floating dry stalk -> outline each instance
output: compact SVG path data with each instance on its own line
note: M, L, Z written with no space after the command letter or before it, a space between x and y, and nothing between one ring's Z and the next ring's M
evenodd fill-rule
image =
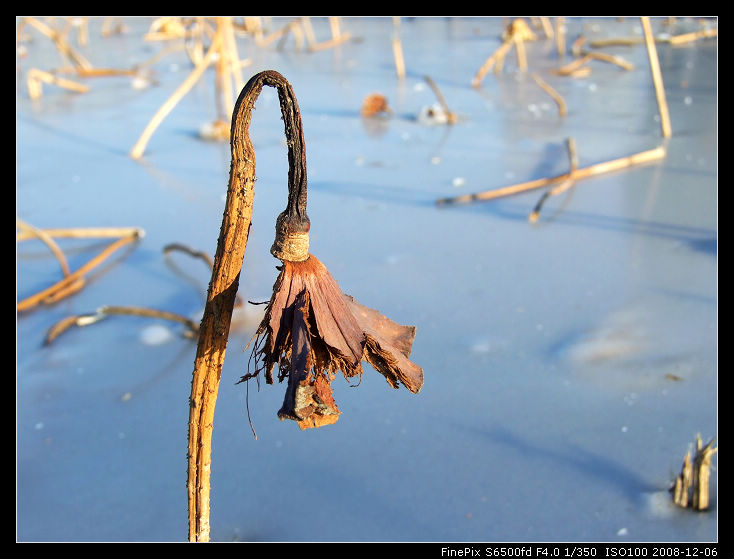
M715 438L704 446L701 437L697 434L696 441L696 453L692 460L690 451L686 454L681 471L670 489L674 503L682 508L691 508L699 511L709 509L709 483L711 459L718 449L713 446Z
M263 366L240 379L254 378L266 370L266 380L271 383L273 367L278 364L280 380L288 379L288 386L279 417L296 420L303 427L314 427L332 422L339 416L331 392L330 382L338 370L348 378L361 374L361 361L366 360L395 387L401 382L412 392L418 392L423 384L423 370L408 360L415 332L413 327L399 325L344 295L324 266L308 252L310 223L306 212L307 186L305 145L299 107L291 86L282 75L274 71L264 71L253 76L240 93L232 118L231 147L232 160L227 198L203 317L194 368L190 404L188 460L189 540L209 541L209 509L212 430L217 393L225 355L234 302L251 224L255 174L255 152L248 133L254 104L264 85L277 88L288 148L288 204L276 221L276 234L271 253L283 262L253 349L255 362Z

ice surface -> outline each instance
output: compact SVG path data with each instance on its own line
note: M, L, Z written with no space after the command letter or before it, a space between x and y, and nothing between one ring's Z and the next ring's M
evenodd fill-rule
M246 79L263 69L276 69L291 82L303 113L310 188L311 248L346 292L398 322L418 326L411 359L426 371L421 394L392 389L368 366L359 387L337 378L333 393L343 413L337 424L306 432L276 417L286 386L249 383L249 412L259 439L254 441L248 422L245 386L234 384L247 369L247 346L263 307L247 306L239 312L228 347L215 414L211 511L213 541L716 541L716 456L712 473L713 508L703 515L669 507L665 493L697 432L706 440L717 434L717 44L710 39L683 46L658 45L673 129L669 142L662 141L656 100L644 46L604 48L636 65L632 72L597 60L587 78L561 78L549 72L561 64L550 39L527 44L529 70L541 73L566 99L570 113L560 119L553 103L509 55L501 74L488 73L478 89L470 85L475 72L500 43L503 19L419 17L400 22L407 77L397 80L392 57L392 18L343 18L341 26L353 39L335 48L310 53L290 41L258 48L250 36L237 39ZM41 99L30 101L24 79L29 68L58 69L62 60L50 40L25 27L29 40L18 54L16 216L37 227L139 226L147 236L92 273L85 288L69 299L17 315L17 538L22 541L183 541L187 538L186 453L189 392L196 342L184 337L180 324L166 324L173 337L153 346L140 337L151 319L123 315L68 331L45 347L45 331L64 317L92 312L102 305L135 305L199 317L210 276L205 264L163 254L162 248L173 241L215 254L230 164L228 143L201 140L199 130L217 119L214 70L209 70L161 123L139 162L127 156L145 125L193 68L183 49L162 57L141 77L84 78L88 93L74 93L46 84ZM276 215L285 207L287 160L276 92L267 87L257 102L251 130L258 160L254 217L240 285L242 300L267 301L279 263L269 255ZM438 207L435 200L566 172L566 138L575 138L581 167L666 145L664 161L580 181L569 193L548 200L536 225L526 220L542 191L484 203ZM102 17L91 19L89 45L80 49L96 67L126 68L150 59L166 45L142 40L152 18L126 18L128 33L101 38ZM17 291L19 301L60 278L57 261L38 240L17 244ZM639 19L566 19L568 37L635 37ZM423 78L430 75L459 119L455 125L421 123L421 109L437 102ZM74 270L102 249L104 241L60 240ZM360 116L361 100L375 91L388 97L391 116L368 122ZM327 18L311 18L319 40L331 37ZM266 19L271 30L281 29L291 18ZM679 21L681 32L698 24L692 20Z

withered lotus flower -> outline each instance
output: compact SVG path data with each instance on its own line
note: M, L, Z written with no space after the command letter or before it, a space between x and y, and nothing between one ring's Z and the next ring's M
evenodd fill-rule
M389 384L396 388L402 383L412 392L418 392L423 384L423 370L408 360L416 329L397 324L343 294L325 267L309 253L310 222L306 212L307 190L305 144L300 111L291 84L277 71L267 70L254 75L241 90L232 114L230 179L205 307L201 322L189 403L188 474L189 541L208 541L210 532L209 509L212 429L217 396L231 323L231 319L251 224L255 179L255 152L249 133L254 103L265 85L277 88L288 148L288 204L276 221L276 238L270 252L283 263L263 320L256 334L254 357L263 367L242 377L240 383L266 370L266 380L272 383L274 366L278 364L280 381L288 377L288 389L279 416L297 421L303 429L334 423L340 414L334 401L330 384L339 370L349 379L362 373L361 362L366 361L386 377Z
M267 383L273 383L273 367L278 364L278 381L289 380L283 404L277 415L282 419L294 419L303 430L336 422L340 414L333 397L330 383L339 371L348 379L363 374L362 361L366 361L396 389L402 384L413 393L418 393L423 384L423 370L409 359L416 328L397 324L377 311L360 304L352 297L343 293L325 266L313 254L303 261L284 261L273 289L273 294L259 328L253 352L256 362L263 364L256 372L242 377L241 382L256 375L264 369Z

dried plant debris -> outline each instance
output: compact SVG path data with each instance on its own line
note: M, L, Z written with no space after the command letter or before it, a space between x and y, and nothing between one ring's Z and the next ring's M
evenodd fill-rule
M708 510L710 501L709 486L711 459L719 448L714 446L715 438L704 446L700 435L696 436L696 453L692 459L690 450L685 456L681 472L676 478L670 489L674 503L683 508L691 508L699 511Z
M361 109L361 115L365 118L388 115L391 113L387 98L383 95L379 93L373 93L366 96L363 101Z
M283 405L277 415L282 419L293 419L304 429L335 423L340 413L333 398L330 384L340 370L347 380L361 375L363 371L361 362L365 361L385 377L390 386L397 389L401 383L413 393L419 392L423 384L423 370L409 360L416 329L398 324L376 311L364 306L343 293L325 266L311 254L307 260L300 262L284 261L263 320L257 332L253 349L256 371L243 376L239 382L258 376L264 369L267 383L273 383L273 367L278 364L278 381L289 380Z

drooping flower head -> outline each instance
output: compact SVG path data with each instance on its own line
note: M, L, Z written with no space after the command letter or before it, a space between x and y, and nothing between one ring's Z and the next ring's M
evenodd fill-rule
M330 383L340 371L348 380L363 373L362 360L366 362L383 375L393 389L403 385L415 394L423 386L423 370L409 360L416 329L396 323L375 310L362 305L349 295L345 295L327 269L314 255L303 261L284 261L273 289L273 294L257 333L253 352L256 362L262 366L253 374L243 376L242 381L265 371L266 382L272 383L274 366L278 365L278 381L288 380L288 386L279 418L296 420L302 428L317 427L335 422L340 414L333 397Z

